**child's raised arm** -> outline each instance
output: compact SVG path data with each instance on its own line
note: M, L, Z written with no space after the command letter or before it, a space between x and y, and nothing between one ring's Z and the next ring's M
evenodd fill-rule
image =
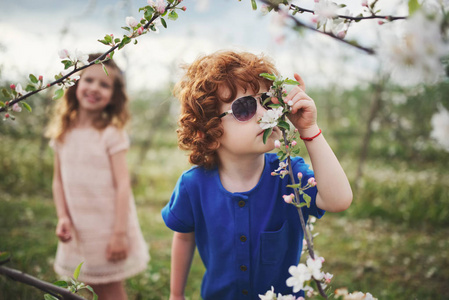
M191 265L196 244L195 239L194 232L186 233L174 232L173 240L172 244L171 261L170 291L170 300L184 300L185 298L184 293L187 280Z
M318 207L327 211L333 212L337 212L345 210L349 207L352 201L352 191L349 182L345 173L334 153L322 134L320 134L320 129L317 124L317 110L314 101L305 92L305 86L301 77L295 73L295 79L301 84L292 89L284 100L287 102L291 100L291 104L292 111L288 116L293 125L298 129L301 138L314 138L310 140L305 140L305 144L309 154L314 172L318 188L318 193L316 201Z

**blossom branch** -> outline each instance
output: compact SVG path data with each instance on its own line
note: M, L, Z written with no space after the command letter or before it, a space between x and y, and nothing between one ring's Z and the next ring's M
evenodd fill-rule
M81 300L86 299L82 297L72 293L72 292L65 288L59 287L55 285L41 280L25 273L14 269L3 266L0 266L0 274L7 276L11 279L34 287L49 294L58 299L77 300Z
M122 40L118 39L113 40L110 36L106 36L104 40L98 40L107 45L111 45L110 49L105 52L96 59L79 67L78 66L78 59L71 63L68 59L63 62L67 68L72 66L75 68L62 76L54 76L58 78L44 86L42 86L41 76L39 82L39 87L32 90L25 94L23 93L17 93L13 88L14 84L10 86L13 91L13 99L4 103L0 103L0 112L7 112L9 108L31 96L56 85L63 85L69 81L71 76L95 64L103 63L105 61L111 59L116 49L120 50L133 39L146 32L144 30L153 30L154 25L153 24L156 19L166 14L170 9L169 18L176 20L177 16L173 11L183 0L177 0L175 1L169 1L167 5L161 9L162 8L152 8L149 6L139 9L145 11L145 18L141 21L145 20L145 24L140 27L136 26L140 23L135 24L134 28L123 27L131 31L132 31L131 35L125 36ZM166 27L165 19L161 24ZM63 94L62 92L56 97L59 98ZM4 90L5 96L10 94ZM31 111L31 108L27 105L27 109ZM181 8L181 10L185 11L185 7ZM6 114L7 118L10 115Z

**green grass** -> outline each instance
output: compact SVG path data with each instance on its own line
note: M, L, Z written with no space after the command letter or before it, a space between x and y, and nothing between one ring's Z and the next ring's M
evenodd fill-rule
M369 292L380 299L449 299L449 292L446 287L449 277L448 209L449 205L447 172L443 172L438 168L419 171L398 167L379 166L374 161L367 165L360 190L356 193L353 204L347 212L336 214L326 214L324 218L318 221L314 231L320 234L315 239L315 248L326 260L322 270L334 274L333 288L348 287L350 291ZM185 154L179 150L168 147L148 150L143 164L135 151L129 154L129 163L133 176L133 186L140 222L145 239L150 245L151 260L146 271L126 281L126 286L130 299L167 299L169 294L170 252L172 233L163 223L160 211L168 200L178 177L188 166ZM42 187L31 182L33 189L23 188L23 192L19 194L19 185L15 185L11 192L5 188L0 195L0 250L10 252L13 258L6 266L23 271L44 280L51 282L59 279L52 268L57 242L55 234L56 217L48 178L44 178ZM43 299L43 293L36 289L0 276L0 299ZM201 280L204 270L200 258L196 254L187 286L186 295L190 300L199 299ZM39 163L51 179L51 155L46 152ZM20 161L10 161L14 164L26 164L30 170L35 150L30 150L31 158L24 154ZM342 161L352 179L355 169L352 161ZM27 175L30 181L35 175Z

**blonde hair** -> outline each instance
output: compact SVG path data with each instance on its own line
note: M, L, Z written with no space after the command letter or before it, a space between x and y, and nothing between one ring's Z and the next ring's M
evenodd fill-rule
M113 125L119 128L123 128L130 119L130 115L128 105L128 99L125 88L125 82L121 71L113 60L109 60L104 62L110 76L114 77L113 92L110 102L101 115L93 121L93 126L101 131L109 125ZM62 142L64 138L65 133L73 127L77 119L79 105L76 96L76 90L78 86L78 82L67 89L63 98L58 101L54 108L52 119L46 131L45 136ZM93 61L101 55L101 53L89 54L89 62Z
M273 83L259 75L263 73L279 74L274 65L267 57L262 55L258 56L249 52L219 51L212 54L198 58L189 66L184 67L186 72L182 79L175 85L174 94L181 103L181 113L178 123L178 144L181 149L190 151L189 158L190 163L210 169L218 165L218 159L216 151L219 146L219 139L223 134L223 130L219 116L221 103L228 103L234 100L240 88L257 92L263 87L268 90ZM223 93L224 89L228 93Z

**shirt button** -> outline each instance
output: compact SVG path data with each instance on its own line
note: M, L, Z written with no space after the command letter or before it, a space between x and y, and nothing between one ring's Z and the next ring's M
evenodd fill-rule
M241 235L243 236L240 236L240 241L242 242L246 242L247 241L247 237L245 235Z
M247 267L245 265L241 265L240 267L241 271L247 271Z
M248 295L248 290L244 289L243 291L242 289L242 294L244 295Z
M244 207L246 205L245 201L241 200L238 202L239 207Z

